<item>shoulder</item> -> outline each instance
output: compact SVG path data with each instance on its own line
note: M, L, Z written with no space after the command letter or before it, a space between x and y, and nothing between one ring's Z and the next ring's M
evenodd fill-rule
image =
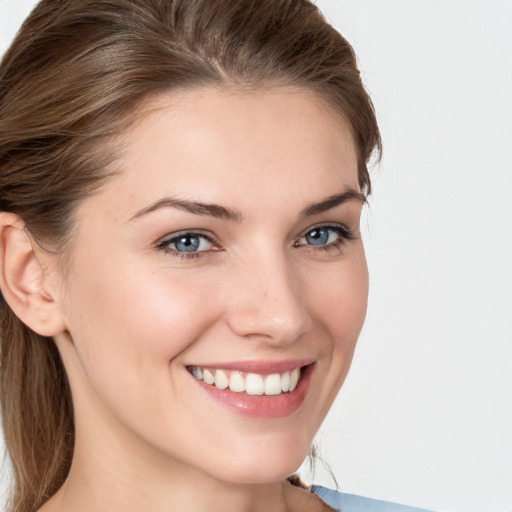
M314 485L310 490L322 499L326 503L336 511L351 512L429 512L427 510L368 498L334 491L323 487Z

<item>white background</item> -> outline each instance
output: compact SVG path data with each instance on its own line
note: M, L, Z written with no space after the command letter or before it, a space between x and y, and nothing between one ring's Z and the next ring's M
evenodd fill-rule
M367 85L374 99L384 139L384 160L374 172L374 196L364 221L371 282L368 316L349 379L318 437L323 458L330 464L343 491L444 511L457 512L512 512L512 41L512 1L503 0L317 0L328 19L354 44ZM0 0L0 50L1 54L33 2L26 0ZM333 483L320 466L315 481L333 487Z

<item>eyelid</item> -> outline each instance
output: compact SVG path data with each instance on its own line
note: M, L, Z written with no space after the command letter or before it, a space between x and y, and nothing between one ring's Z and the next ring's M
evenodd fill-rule
M201 237L207 240L214 246L217 248L220 248L218 237L214 234L212 232L199 229L187 229L174 232L170 233L159 239L155 243L157 248L171 252L177 252L181 254L187 254L180 251L176 251L167 247L167 245L183 236L187 235ZM209 252L207 251L198 251L189 253L189 255L197 254L201 252Z
M297 237L297 242L303 238L310 232L316 229L323 229L332 230L338 233L340 237L339 243L341 243L345 240L351 240L355 238L355 235L353 231L345 225L340 223L326 223L320 223L309 227L305 230ZM329 244L319 245L319 247L324 247L335 244L336 242ZM309 244L298 244L296 241L295 246L306 245L311 245Z

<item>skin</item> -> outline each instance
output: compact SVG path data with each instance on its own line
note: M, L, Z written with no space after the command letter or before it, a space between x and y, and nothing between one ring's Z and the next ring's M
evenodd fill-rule
M70 475L62 489L41 509L45 512L135 510L241 511L327 510L321 499L282 481L298 468L347 374L366 311L368 275L359 224L362 201L355 197L323 211L304 216L305 208L348 190L358 192L356 152L350 128L312 93L290 88L272 88L248 91L203 89L152 98L138 121L116 142L122 149L118 165L121 172L98 193L79 204L68 272L64 276L51 255L39 251L36 259L41 269L40 292L51 307L53 322L46 322L63 358L72 389L76 419L76 448ZM271 419L245 417L210 399L186 369L188 365L220 366L225 361L279 361L301 358L315 361L307 395L300 408L288 416ZM219 205L237 212L238 219L217 218L167 206L140 214L163 197ZM211 243L203 239L200 252L184 259L173 244L161 245L173 234L193 230L215 237ZM329 243L312 245L306 236L314 227L340 225L352 233L348 240L328 226Z

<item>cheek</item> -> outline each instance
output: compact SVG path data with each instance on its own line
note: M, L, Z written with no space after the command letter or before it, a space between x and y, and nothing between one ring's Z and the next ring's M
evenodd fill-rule
M178 410L187 409L180 392L183 386L181 372L175 369L180 366L180 358L215 322L218 316L212 285L191 280L189 276L164 270L157 273L143 267L133 272L134 266L122 263L101 265L91 259L75 276L95 276L87 279L75 278L69 289L69 329L74 345L72 364L66 365L74 397L77 424L89 425L93 432L104 421L110 422L114 418L114 432L135 432L137 437L163 449L158 440L167 440ZM91 424L90 418L102 419ZM97 435L108 435L99 431Z
M123 264L101 265L91 259L77 271L77 276L95 276L87 279L76 278L70 289L69 320L69 331L74 341L77 354L94 388L115 391L129 385L134 392L134 387L139 385L138 393L145 393L141 382L159 376L163 379L169 379L169 364L191 345L216 319L215 301L208 298L215 293L204 284L200 290L186 276L164 271L156 273L144 267L133 273L134 266Z
M363 251L359 256L342 261L339 266L324 274L317 279L315 283L316 293L312 294L311 310L315 316L317 325L322 325L322 333L318 338L323 340L321 355L319 362L319 370L323 377L319 392L317 417L323 420L337 395L349 371L357 341L363 325L366 313L368 293L368 273ZM315 428L319 427L318 423Z
M311 294L314 313L320 320L333 342L333 349L353 350L365 319L368 295L368 274L364 252L361 250L357 258L351 258L341 262L339 266L320 276L315 280L315 287L316 293Z

